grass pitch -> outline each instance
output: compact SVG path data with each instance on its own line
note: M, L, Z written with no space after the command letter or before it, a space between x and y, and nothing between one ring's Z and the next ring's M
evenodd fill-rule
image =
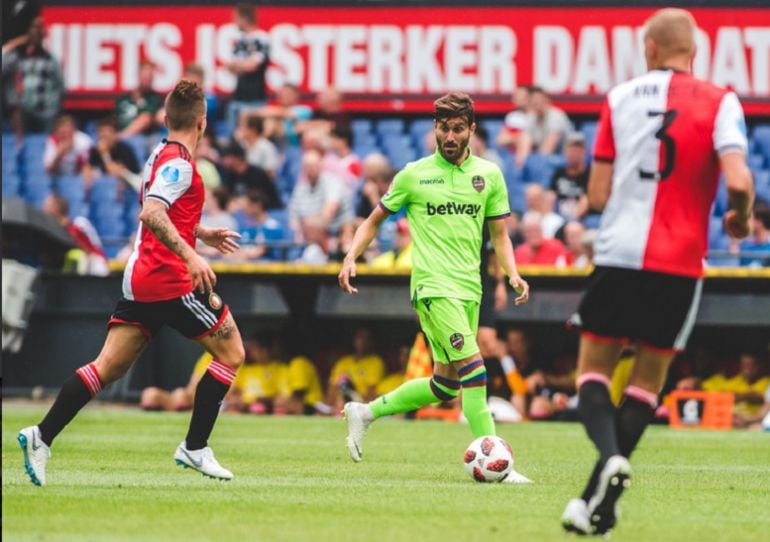
M487 485L472 482L461 465L462 452L472 439L467 426L438 422L378 421L367 436L364 463L353 464L344 446L345 423L337 419L221 415L211 442L221 463L236 473L233 482L218 482L175 466L171 456L187 430L188 414L154 414L89 406L56 441L45 488L33 487L24 473L16 436L18 429L39 421L43 408L5 404L3 408L2 465L2 537L9 541L79 541L148 540L157 541L380 541L566 541L579 539L562 531L558 520L567 500L580 492L595 454L579 424L537 423L499 426L499 434L513 445L518 470L537 481L533 486ZM634 484L623 497L624 513L612 537L615 541L765 541L770 529L770 433L676 431L653 426L634 457Z

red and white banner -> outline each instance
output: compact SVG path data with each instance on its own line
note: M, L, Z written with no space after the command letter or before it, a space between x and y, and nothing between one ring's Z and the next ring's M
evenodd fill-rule
M601 96L613 86L645 71L640 28L654 8L374 7L316 8L263 6L258 11L259 26L271 36L271 63L267 82L272 89L286 81L298 83L306 93L333 86L345 93L350 110L425 111L432 97L450 90L465 90L476 99L480 111L500 113L509 109L509 94L516 85L537 84L555 96L560 105L573 112L597 112ZM141 7L98 7L56 6L44 8L52 51L63 61L65 77L71 96L85 98L127 91L136 85L138 60L146 57L159 65L155 85L161 91L169 89L180 76L186 62L197 61L206 68L208 88L226 96L234 88L234 76L224 68L237 33L229 6ZM770 9L692 8L699 27L697 34L698 53L693 66L696 75L739 92L748 114L770 114Z

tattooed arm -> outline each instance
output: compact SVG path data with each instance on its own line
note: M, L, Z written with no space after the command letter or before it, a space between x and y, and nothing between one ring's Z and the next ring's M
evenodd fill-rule
M165 246L184 261L187 266L191 276L193 289L198 289L202 292L211 291L216 283L216 277L209 265L192 247L185 242L168 216L165 204L156 198L145 198L139 218L142 222L155 236Z

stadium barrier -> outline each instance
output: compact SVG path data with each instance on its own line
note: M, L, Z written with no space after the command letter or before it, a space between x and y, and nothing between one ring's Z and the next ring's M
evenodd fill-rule
M351 330L362 324L372 327L380 347L387 348L411 341L417 328L409 302L408 275L403 271L384 272L360 266L356 281L361 291L356 297L343 294L337 284L338 264L315 266L284 264L213 264L218 276L217 291L230 306L245 338L259 328L287 334L293 341L306 341L315 350L347 348ZM2 371L4 396L27 394L36 386L54 390L78 367L97 356L105 335L105 325L121 290L121 275L116 272L111 277L99 278L57 274L43 275L36 286L36 301L23 347L18 353L4 355ZM770 336L770 269L710 269L705 280L702 301L692 342L716 340L739 349L747 342ZM574 353L576 335L565 329L565 322L575 309L586 282L588 271L534 267L522 267L521 271L532 287L531 302L521 307L510 306L499 315L500 326L519 326L532 330L542 348ZM138 390L150 383L172 388L186 382L201 349L172 331L164 328L153 340L132 372L105 397L117 399L137 398Z

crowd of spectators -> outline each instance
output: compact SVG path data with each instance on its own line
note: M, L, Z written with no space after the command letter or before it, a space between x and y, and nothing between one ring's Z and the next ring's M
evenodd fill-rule
M208 194L203 223L223 225L241 232L244 249L225 257L232 261L279 260L317 264L340 260L351 242L353 232L387 191L396 169L403 166L386 137L397 143L408 137L403 131L373 134L353 128L356 121L346 111L343 96L331 87L318 93L312 105L300 103L302 96L296 84L283 84L270 101L265 85L265 70L271 56L267 34L259 28L255 9L241 4L234 9L234 21L240 32L227 67L236 77L236 88L225 104L220 97L207 93L209 126L194 156ZM108 257L125 257L129 250L120 250L135 227L141 164L163 135L163 96L154 90L155 65L147 59L140 60L137 87L118 98L111 113L80 127L75 116L60 113L64 91L59 63L44 47L45 28L41 17L34 17L29 30L3 46L4 99L16 134L47 133L42 158L44 173L52 179L48 189L68 199L73 220L81 212L109 242L103 243ZM513 93L513 109L500 123L480 121L471 142L472 152L498 164L504 170L514 213L507 223L519 263L578 268L589 266L600 214L590 208L586 194L590 170L591 131L576 131L568 116L553 104L542 88L519 86ZM717 220L710 225L719 231L710 247L724 252L714 264L767 266L770 262L770 207L758 198L752 237L740 243L726 239ZM412 257L403 212L385 222L364 260L407 268ZM106 178L115 185L112 217L101 204L88 206L94 182ZM434 151L436 145L431 124L415 121L411 126L423 126L423 133L412 134L418 155ZM186 65L183 76L205 86L207 73L197 64ZM59 177L81 178L82 189L62 191ZM45 198L22 194L40 205Z
M296 342L276 340L276 334L258 332L245 340L246 362L240 370L223 408L230 411L257 414L300 414L333 415L339 413L346 401L369 401L396 388L406 380L431 374L432 369L431 354L422 334L418 332L413 342L384 351L376 342L371 328L359 327L353 331L348 348L320 350L312 354L296 348ZM574 354L547 350L535 334L517 327L508 327L496 339L494 354L484 356L488 374L488 393L490 409L498 422L516 422L524 420L575 420L577 415L576 360ZM661 405L656 414L658 422L665 422L670 414L665 397L674 390L700 390L731 393L734 397L733 426L740 428L770 428L770 342L766 351L741 352L718 360L709 350L697 349L680 354L675 361L661 395ZM204 353L197 362L186 385L172 390L150 387L142 390L141 407L148 410L183 410L191 408L196 384L212 358ZM610 385L612 401L619 405L635 361L635 349L629 348L623 353ZM455 400L439 405L437 416L435 407L428 407L417 416L461 419L459 402Z

